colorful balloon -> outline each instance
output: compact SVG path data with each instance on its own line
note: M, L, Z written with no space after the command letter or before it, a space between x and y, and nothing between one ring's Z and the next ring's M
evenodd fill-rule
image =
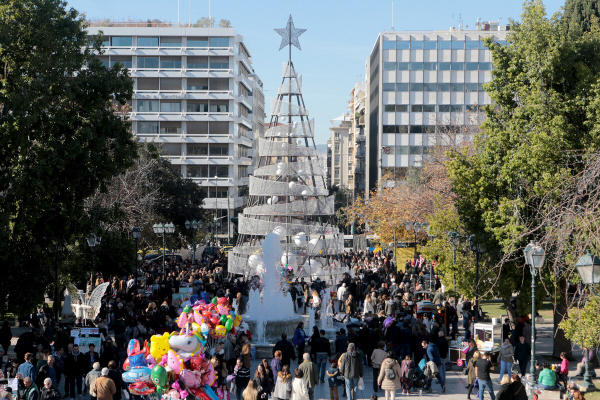
M162 388L162 391L164 391L168 382L168 376L166 371L164 367L160 365L157 365L152 368L151 377L153 383L160 389Z
M228 299L226 297L222 297L217 299L218 304L224 305L228 304Z
M217 305L218 301L216 296L214 297L213 298L211 302L212 304Z
M204 322L201 326L201 332L205 335L207 335L209 331L209 326L205 323Z
M226 327L222 325L218 325L215 329L215 334L216 338L224 338L226 333Z
M234 327L236 327L236 328L240 325L241 321L241 317L240 315L236 315L236 316L233 323Z
M227 317L225 315L221 315L220 319L221 325L225 325L226 321L227 321Z
M217 308L219 314L224 315L228 315L228 309L227 307L222 305L218 305Z
M226 331L229 332L230 332L233 327L233 321L232 319L228 319L225 325Z

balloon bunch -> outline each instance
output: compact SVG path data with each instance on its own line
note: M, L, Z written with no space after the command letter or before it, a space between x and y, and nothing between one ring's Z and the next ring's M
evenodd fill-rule
M157 393L170 400L199 398L203 400L223 400L226 394L217 387L217 374L204 352L210 346L209 342L225 338L227 333L235 334L242 323L241 316L232 311L228 298L215 298L208 304L202 301L186 306L176 322L181 331L151 336L150 343L145 342L143 348L135 338L130 341L127 351L128 357L123 366L123 380L129 384L129 392L133 395L142 396Z

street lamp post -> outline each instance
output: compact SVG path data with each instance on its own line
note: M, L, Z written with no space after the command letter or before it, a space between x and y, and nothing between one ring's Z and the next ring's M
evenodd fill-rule
M456 255L456 251L460 243L463 238L458 232L454 231L450 231L447 236L449 241L452 246L453 250L453 289L456 295L456 290L455 269Z
M96 253L97 249L101 242L101 237L96 235L96 233L94 233L89 237L87 238L87 242L90 248L92 249L93 253L93 266L91 278L91 284L92 292L95 286L94 279L94 277L96 269Z
M202 229L203 227L203 222L194 220L192 221L187 221L186 220L185 225L188 230L193 228L193 234L194 240L192 258L192 267L195 261L196 241L197 230L198 228Z
M576 267L581 278L581 283L584 285L590 285L590 292L595 296L599 295L593 291L593 285L600 283L600 258L592 254L589 248L582 257L577 262L575 266ZM579 386L587 391L593 391L597 389L591 380L591 376L589 372L589 363L590 353L589 348L585 348L585 371L583 381Z
M470 235L468 239L469 246L470 250L475 253L476 261L476 286L475 291L476 299L475 322L479 322L479 309L480 311L479 302L479 264L480 256L485 253L486 250L484 246L477 241L475 235Z
M52 253L54 253L55 259L55 285L54 304L55 320L58 324L59 320L59 316L60 300L61 300L59 287L58 274L58 254L64 252L64 245L56 243L48 250Z
M217 218L218 212L217 214L218 198L218 177L216 174L214 178L215 180L215 208L213 222L213 241L216 247L216 226Z
M544 248L533 242L531 242L524 248L524 254L526 262L530 267L530 272L532 276L532 281L531 285L532 293L532 315L531 346L530 374L532 378L531 382L536 382L535 353L535 299L536 277L545 260L545 252Z
M175 226L171 223L164 224L154 224L153 229L154 233L158 236L162 236L163 242L163 246L162 251L163 255L162 259L163 269L163 275L165 272L165 263L166 241L166 234L170 234L174 232Z
M135 241L135 260L134 267L135 265L134 272L134 281L136 294L137 296L138 286L138 270L137 266L138 248L138 240L140 237L141 233L141 229L138 227L134 227L132 230L132 235Z

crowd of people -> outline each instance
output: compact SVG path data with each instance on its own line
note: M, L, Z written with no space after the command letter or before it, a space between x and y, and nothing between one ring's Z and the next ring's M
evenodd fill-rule
M206 353L218 375L218 383L230 400L234 395L237 400L314 400L315 386L328 387L331 400L339 400L340 396L355 400L365 390L363 379L368 366L373 376L372 390L376 395L382 390L386 399L394 400L397 390L406 396L415 391L433 393L432 383L436 378L442 394L446 389L446 376L450 342L461 337L469 343L464 370L469 400L474 387L482 400L486 390L492 400L525 400L525 388L520 378L528 372L531 327L526 317L512 327L506 323L496 368L491 361L491 354L478 350L473 336L474 303L465 298L447 299L432 264L421 258L407 261L403 268L397 268L391 253L351 252L342 254L339 261L348 266L348 272L332 281L299 278L290 284L288 290L297 313L305 313L312 307L317 318L329 318L342 323L331 342L325 331L313 326L309 337L302 322L290 338L284 333L274 346L271 359L262 359L252 372L253 345L250 329L239 329L236 335L229 335ZM82 353L71 334L71 329L83 327L86 319L78 318L73 325L58 324L53 318L54 313L45 305L20 321L30 329L20 336L13 351L9 353L11 329L5 321L0 331L0 367L5 378L18 378L18 400L56 400L88 394L92 400L121 400L128 388L121 376L127 345L132 338L142 343L153 335L179 330L175 321L182 309L194 297L209 303L214 296L228 298L236 314L244 314L253 283L228 274L226 253L202 256L193 264L188 260L144 263L137 277L104 277L97 273L94 282L87 282L89 292L107 279L110 284L100 311L96 318L88 323L98 328L102 340L99 350L92 345ZM546 363L539 366L539 386L550 390L561 380L566 387L569 364L564 356L556 374ZM444 315L436 313L417 315L417 303L427 296L435 306L444 308ZM496 393L490 372L499 367L499 388ZM574 400L584 400L576 387L570 387ZM174 296L182 286L190 289L181 298ZM11 398L10 387L6 386L2 397ZM321 301L325 294L331 299L327 305ZM598 359L591 349L586 357ZM462 333L458 328L462 317Z

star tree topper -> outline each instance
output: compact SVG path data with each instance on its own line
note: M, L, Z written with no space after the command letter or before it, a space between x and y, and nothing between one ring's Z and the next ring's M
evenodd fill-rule
M282 36L282 39L279 50L284 48L289 45L293 45L301 51L301 47L299 42L298 37L306 31L306 29L295 29L291 14L290 14L286 28L274 29L278 34Z

